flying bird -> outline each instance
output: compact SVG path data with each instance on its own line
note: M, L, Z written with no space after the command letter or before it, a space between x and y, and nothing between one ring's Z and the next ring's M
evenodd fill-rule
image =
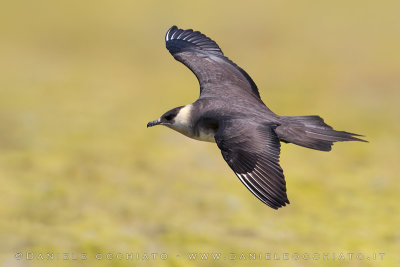
M361 135L335 130L324 122L320 116L280 116L271 111L262 101L256 84L248 74L224 55L217 43L198 31L189 30L183 30L173 25L167 32L165 37L166 47L175 59L181 62L194 73L200 83L200 96L194 103L178 107L168 111L158 119L148 123L147 127L158 125L164 125L188 137L202 141L215 142L221 151L223 158L241 181L258 199L273 209L277 209L289 203L283 171L279 163L280 151L280 142L291 143L308 148L323 151L330 151L334 142L341 141L366 141L356 137Z

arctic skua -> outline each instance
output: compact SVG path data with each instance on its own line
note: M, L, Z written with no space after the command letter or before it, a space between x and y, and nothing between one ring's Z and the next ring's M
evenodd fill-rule
M248 74L224 55L217 43L198 31L188 30L183 30L173 25L165 35L166 47L175 59L181 62L194 73L200 83L200 96L194 103L172 109L164 114L158 119L148 123L147 127L158 125L163 125L194 139L216 143L220 150L224 159L240 180L257 198L273 209L277 209L290 203L286 193L286 184L282 169L279 163L280 149L280 142L291 143L308 148L323 151L330 151L334 142L343 141L366 141L356 137L360 135L343 131L336 131L319 116L280 116L271 111L261 100L257 86Z

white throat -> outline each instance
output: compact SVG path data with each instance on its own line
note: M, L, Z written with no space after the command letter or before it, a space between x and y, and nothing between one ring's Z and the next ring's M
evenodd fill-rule
M191 126L190 118L192 107L192 105L190 104L181 108L178 113L174 119L175 123L173 124L178 127L182 127L187 128Z
M192 104L189 104L180 109L180 110L174 119L174 124L170 126L169 127L177 131L186 136L197 140L211 142L215 142L214 136L215 132L211 130L203 129L199 129L199 132L195 134L193 131L193 122L191 116L192 116L191 111L192 113L193 108Z
M175 116L173 125L166 125L172 129L177 131L189 137L192 137L192 128L190 116L191 114L192 106L191 104L185 106L181 108L176 116Z

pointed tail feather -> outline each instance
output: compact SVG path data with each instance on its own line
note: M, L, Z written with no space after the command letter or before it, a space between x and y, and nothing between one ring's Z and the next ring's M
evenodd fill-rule
M281 141L289 143L293 143L300 146L323 151L330 151L334 142L343 141L357 141L368 142L355 136L359 137L363 135L360 135L344 131L336 131L331 126L327 125L321 117L317 116L281 116L282 123L275 130Z

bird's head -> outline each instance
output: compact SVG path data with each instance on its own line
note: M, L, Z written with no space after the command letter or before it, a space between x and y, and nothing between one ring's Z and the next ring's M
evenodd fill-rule
M184 131L189 127L190 121L190 115L191 105L187 105L185 106L177 107L168 111L162 115L159 119L152 121L150 121L147 125L147 127L151 127L157 125L163 125L171 128L180 132Z

